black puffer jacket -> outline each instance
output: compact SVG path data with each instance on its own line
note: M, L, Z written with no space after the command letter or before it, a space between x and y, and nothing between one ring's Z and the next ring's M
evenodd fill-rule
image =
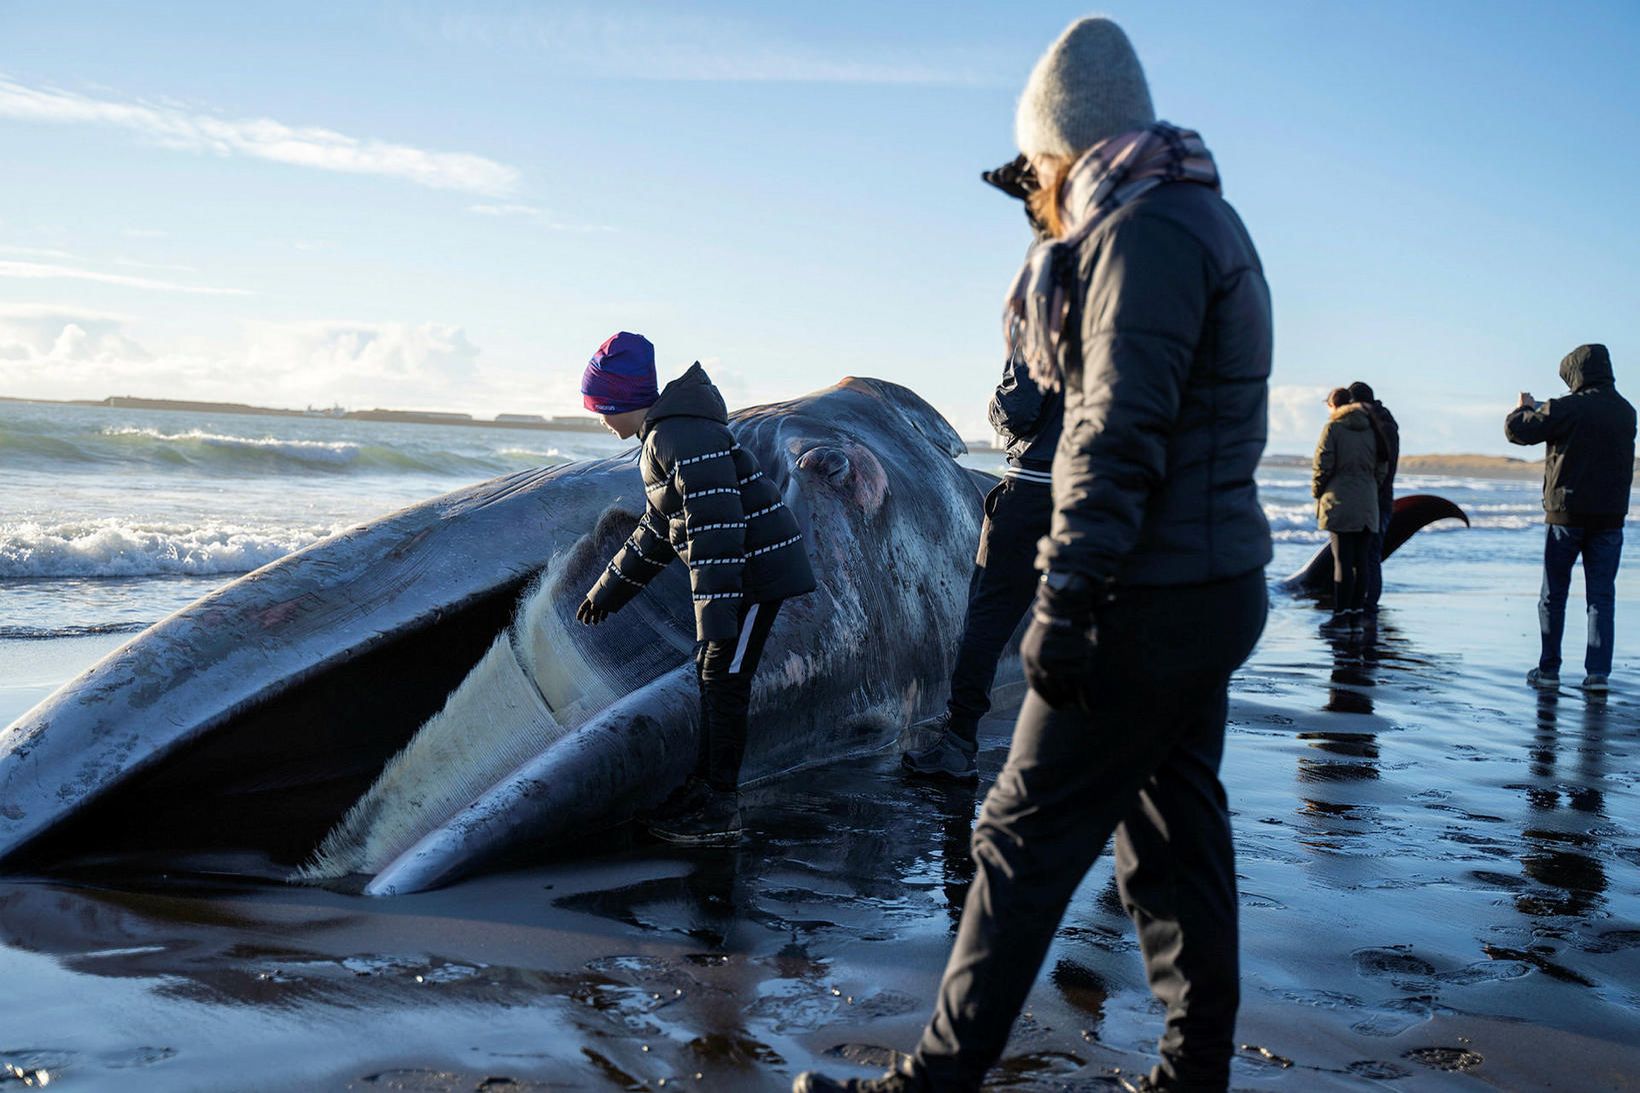
M1561 361L1559 372L1572 394L1548 401L1538 409L1518 408L1506 417L1505 434L1512 443L1523 445L1547 444L1543 498L1547 523L1592 528L1621 528L1628 512L1634 470L1636 410L1616 391L1608 349L1601 344L1581 345Z
M1003 377L995 391L988 408L989 421L1006 445L1007 459L1017 468L1046 474L1050 469L1062 429L1063 399L1061 391L1045 392L1030 375L1028 365L1016 354L1005 363Z
M1394 480L1397 473L1400 450L1399 423L1381 401L1373 400L1368 406L1377 425L1383 448L1381 455L1387 464L1387 471L1379 485L1379 511L1381 520L1393 512L1394 492Z
M1230 205L1208 187L1183 182L1160 185L1113 213L1080 247L1070 329L1080 334L1061 343L1066 394L1064 432L1053 466L1054 522L1039 551L1038 567L1137 585L1183 585L1231 578L1265 566L1272 559L1269 528L1258 499L1255 475L1267 437L1267 383L1271 365L1272 325L1268 290L1252 240Z
M740 447L727 428L726 403L698 363L663 389L638 432L643 444L639 462L646 488L647 509L634 532L608 566L588 596L598 607L613 611L624 605L675 557L682 557L690 569L698 641L727 641L737 636L742 598L764 603L812 592L816 584L797 522L750 452Z

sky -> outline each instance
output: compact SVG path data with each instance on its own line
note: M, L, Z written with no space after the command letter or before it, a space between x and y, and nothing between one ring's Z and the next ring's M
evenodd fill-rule
M986 437L985 404L1001 368L1000 302L1030 238L1018 205L979 182L979 172L1012 157L1014 103L1036 57L1084 7L1070 3L633 3L112 3L0 0L0 395L41 398L170 397L291 406L389 407L556 414L580 411L576 382L589 354L614 330L641 331L656 343L663 381L700 359L734 406L790 397L854 374L891 378L921 392L968 437ZM1640 79L1640 4L1597 3L1107 0L1144 61L1159 117L1201 131L1264 260L1277 318L1270 450L1303 453L1315 444L1327 388L1363 378L1401 420L1405 451L1510 453L1500 421L1520 393L1559 394L1558 359L1584 341L1609 345L1620 382L1640 371Z

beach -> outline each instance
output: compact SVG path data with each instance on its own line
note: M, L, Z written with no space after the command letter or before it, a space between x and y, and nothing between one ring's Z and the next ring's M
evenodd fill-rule
M89 1089L780 1089L810 1065L866 1075L912 1047L928 1013L970 874L966 845L979 799L1005 758L1016 680L983 728L978 791L904 783L891 750L749 789L744 843L732 850L680 851L620 831L593 845L542 848L539 863L422 895L373 899L284 884L266 862L212 859L175 862L158 879L0 877L0 1075ZM1327 641L1316 604L1274 590L1264 640L1234 681L1224 770L1238 849L1243 978L1235 1089L1624 1089L1640 1086L1640 553L1631 536L1618 582L1616 660L1610 697L1531 692L1522 681L1536 654L1541 515L1533 482L1426 474L1404 478L1398 491L1438 493L1463 505L1475 526L1439 525L1419 534L1386 564L1384 619L1375 641ZM612 438L369 422L203 417L154 410L0 408L0 467L8 474L8 509L0 518L0 723L6 723L148 624L244 571L384 511L506 470L618 451ZM1015 1089L1109 1089L1113 1074L1147 1070L1160 1023L1106 854L1078 890L992 1086ZM1318 544L1302 470L1271 466L1259 482L1278 548L1271 583L1300 566ZM1581 581L1573 581L1565 676L1580 676Z

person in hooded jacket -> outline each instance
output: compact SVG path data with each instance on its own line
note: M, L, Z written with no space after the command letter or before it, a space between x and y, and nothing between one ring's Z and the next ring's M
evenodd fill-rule
M621 331L606 341L590 360L580 385L586 407L604 418L606 426L623 440L637 435L642 444L639 461L646 492L646 509L633 532L607 566L576 612L580 622L597 625L628 602L672 560L680 556L689 567L697 634L696 661L701 700L700 746L695 773L650 822L655 836L682 844L732 841L741 831L738 788L753 677L783 600L813 591L816 584L797 521L755 459L730 433L725 402L698 362L657 393L653 345L641 336Z
M1558 688L1566 605L1572 568L1580 555L1583 561L1587 607L1584 690L1606 692L1613 659L1615 588L1634 473L1636 409L1616 390L1609 350L1602 344L1585 344L1563 358L1558 372L1571 393L1541 404L1523 391L1518 406L1506 417L1505 434L1512 443L1523 445L1547 444L1543 496L1547 527L1539 611L1541 646L1539 663L1526 677L1534 687Z
M1376 533L1369 537L1367 553L1367 587L1364 602L1364 610L1369 624L1376 619L1382 592L1383 547L1394 514L1394 484L1398 469L1400 442L1398 422L1386 406L1376 398L1372 387L1363 381L1354 381L1348 387L1351 400L1367 407L1377 426L1379 436L1384 445L1383 458L1386 464L1386 474L1380 483L1378 492L1379 524Z
M1031 689L1019 714L1006 763L986 797L973 836L974 875L933 1013L914 1052L882 1078L837 1080L813 1072L798 1076L794 1093L968 1093L982 1088L1035 981L1071 896L1114 833L1118 889L1134 921L1152 991L1165 1009L1160 1062L1143 1081L1148 1088L1226 1089L1239 990L1234 852L1225 791L1219 779L1230 677L1255 645L1265 620L1271 540L1255 482L1265 442L1272 333L1269 292L1252 238L1222 194L1212 158L1199 134L1156 120L1142 68L1124 32L1107 18L1074 22L1037 62L1019 103L1015 135L1041 185L1031 203L1048 232L1031 250L1006 299L1005 334L1040 384L1064 391L1063 429L1052 468L1053 519L1037 553L1041 578L1020 653Z
M1035 559L1038 541L1049 532L1053 510L1051 467L1062 426L1063 400L1061 392L1044 390L1030 375L1026 362L1017 353L1009 355L988 407L989 422L1005 444L1007 464L1002 481L988 493L962 637L951 676L947 710L922 725L928 741L902 754L903 769L912 776L976 781L977 724L990 709L990 692L1000 655L1030 606L1036 587ZM1027 165L1021 157L981 177L1003 192L1024 202L1035 238L1044 237L1027 201L1035 185Z
M1334 560L1334 595L1332 616L1325 628L1330 632L1353 632L1364 628L1364 608L1368 585L1368 554L1371 537L1379 532L1379 489L1388 472L1386 445L1367 405L1354 401L1348 388L1336 388L1328 394L1329 419L1324 427L1313 458L1312 495L1317 501L1318 528L1329 533Z

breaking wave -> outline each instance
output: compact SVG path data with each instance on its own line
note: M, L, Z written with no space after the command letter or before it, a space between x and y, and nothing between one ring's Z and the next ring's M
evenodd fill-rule
M197 430L167 432L152 428L118 427L63 435L27 430L0 428L0 463L15 462L24 465L139 465L158 469L229 475L324 474L415 474L460 477L489 476L567 460L559 450L450 451L413 442L398 447L355 440L330 441L294 438L237 436Z
M235 575L250 572L333 533L330 527L286 528L255 528L223 523L196 527L158 523L141 523L110 518L50 524L28 522L0 524L0 580L13 579Z

